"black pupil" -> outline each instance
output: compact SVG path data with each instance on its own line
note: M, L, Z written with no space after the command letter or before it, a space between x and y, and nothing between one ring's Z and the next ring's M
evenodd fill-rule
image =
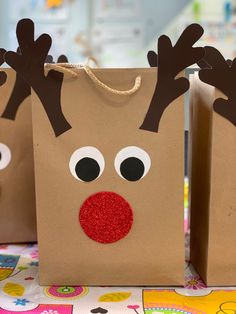
M98 177L100 172L100 168L99 165L96 160L93 159L88 157L85 157L78 161L75 168L75 171L78 177L79 178L83 181L88 182L92 181Z
M0 162L2 158L2 153L0 151Z
M135 157L129 157L122 162L120 166L120 171L123 177L128 180L131 181L135 181L139 180L143 176L145 168L143 162L139 159Z

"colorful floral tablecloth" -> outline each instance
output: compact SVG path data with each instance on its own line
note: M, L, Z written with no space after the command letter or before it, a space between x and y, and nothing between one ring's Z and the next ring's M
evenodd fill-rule
M236 288L220 289L211 289L206 287L199 277L194 271L190 265L186 264L186 284L184 288L119 287L87 287L79 286L75 287L65 286L58 286L40 287L38 283L38 249L36 244L34 245L10 245L0 246L0 314L21 312L19 313L56 314L89 314L93 313L102 314L159 314L164 313L173 314L177 313L190 314L206 313L229 314L236 314Z

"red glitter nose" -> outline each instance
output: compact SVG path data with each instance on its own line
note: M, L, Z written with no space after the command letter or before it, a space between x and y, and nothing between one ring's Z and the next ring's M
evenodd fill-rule
M80 209L79 216L80 224L87 236L92 239L98 242L103 243L112 243L117 241L125 237L129 232L132 226L133 222L133 212L131 207L125 199L119 195L113 192L100 192L90 196L90 197L85 200Z

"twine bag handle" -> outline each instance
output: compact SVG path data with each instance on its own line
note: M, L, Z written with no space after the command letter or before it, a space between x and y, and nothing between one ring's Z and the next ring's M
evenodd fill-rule
M87 64L82 64L64 63L60 63L54 64L50 63L46 63L45 66L47 69L51 69L67 75L70 77L74 78L78 78L78 73L75 72L71 69L84 69L85 72L93 82L105 90L113 94L126 96L131 95L138 91L141 85L141 77L140 75L135 78L135 80L134 84L132 88L127 90L120 90L114 89L110 87L98 79L96 75L93 72L91 68L88 64L88 61L87 63ZM90 60L95 61L90 58L87 60L89 61Z

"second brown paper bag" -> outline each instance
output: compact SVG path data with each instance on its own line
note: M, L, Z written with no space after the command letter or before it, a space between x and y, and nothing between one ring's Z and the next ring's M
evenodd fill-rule
M36 218L35 197L34 174L33 151L32 126L30 91L30 87L24 80L17 76L14 70L7 68L1 68L2 73L6 76L6 81L0 88L0 151L1 155L0 164L0 243L13 243L32 242L36 241Z
M191 134L192 140L190 188L191 193L191 261L206 283L211 286L232 286L236 284L236 252L235 248L236 236L236 230L235 226L236 220L236 180L234 174L236 170L236 164L235 160L236 152L236 128L230 121L214 110L213 105L216 99L226 98L220 91L213 87L200 81L197 72L192 78L191 105ZM222 72L220 75L226 84L231 84ZM224 106L229 106L226 101Z
M27 82L18 74L12 69L6 68L1 68L0 87L0 184L0 243L12 243L35 242L37 238L36 231L36 215L35 192L34 170L33 149L32 121L31 104L31 89ZM57 62L68 62L66 56L60 55ZM50 63L54 63L52 56L48 55L45 60ZM2 63L5 50L1 48L0 53L1 64Z

